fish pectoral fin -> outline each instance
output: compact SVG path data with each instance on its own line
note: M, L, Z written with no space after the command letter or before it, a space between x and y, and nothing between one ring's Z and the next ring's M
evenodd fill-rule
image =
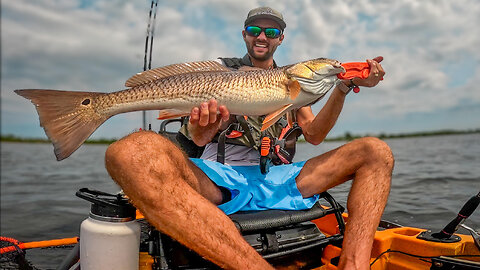
M284 106L276 111L273 112L268 115L267 115L262 124L261 131L263 131L265 130L279 120L292 105L293 107L293 104L288 104Z
M230 69L215 61L209 60L211 61L204 61L185 63L178 64L174 64L149 70L136 74L128 79L125 84L126 87L132 87L149 83L162 78L188 73L201 72L222 72L231 71Z
M296 123L296 117L295 112L296 111L292 110L288 112L287 113L287 122L289 127L293 127L294 123L295 121Z
M293 79L290 79L287 85L288 90L289 90L291 100L295 100L299 94L301 90L301 88L300 84L297 80Z
M176 118L187 116L190 114L183 111L178 110L174 109L165 109L159 111L159 116L156 118L159 120L163 120L167 119Z

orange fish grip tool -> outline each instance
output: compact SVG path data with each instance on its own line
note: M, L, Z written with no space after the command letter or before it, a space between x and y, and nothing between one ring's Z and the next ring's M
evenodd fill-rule
M348 80L357 77L364 79L368 77L370 73L370 68L368 63L366 62L351 62L347 63L342 63L341 66L347 71L336 75L339 79ZM358 86L353 89L353 90L356 94L360 91L359 87Z
M347 63L342 63L341 66L347 71L336 75L340 79L352 79L356 77L358 77L364 79L368 77L370 72L370 68L367 62L351 62Z

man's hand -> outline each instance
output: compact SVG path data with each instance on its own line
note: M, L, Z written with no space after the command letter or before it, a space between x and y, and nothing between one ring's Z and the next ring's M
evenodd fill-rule
M188 128L192 139L198 146L202 146L210 142L218 131L223 123L227 121L230 117L229 111L224 105L218 106L216 99L211 99L208 103L206 102L202 103L199 107L192 108L190 115L189 124Z
M366 60L370 67L370 72L368 77L364 79L362 79L357 77L353 79L353 83L358 86L372 87L376 86L379 82L379 81L383 79L385 72L383 68L380 63L383 59L383 56L379 56L373 59L368 59Z

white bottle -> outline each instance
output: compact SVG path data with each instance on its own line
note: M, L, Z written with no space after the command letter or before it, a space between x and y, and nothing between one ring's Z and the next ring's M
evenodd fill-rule
M80 227L80 266L82 270L107 270L111 269L120 270L124 269L127 270L138 269L139 265L140 225L135 219L135 208L127 203L115 201L108 199L105 202L97 197L93 200L88 193L88 199L83 196L78 196L93 202L89 218L83 221Z

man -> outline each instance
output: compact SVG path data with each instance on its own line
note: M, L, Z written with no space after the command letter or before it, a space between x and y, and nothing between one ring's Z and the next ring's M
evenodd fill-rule
M236 192L231 182L236 180L225 176L232 175L249 178L249 172L237 171L237 167L199 159L190 159L170 141L155 133L143 131L132 134L111 145L106 152L106 167L111 176L122 188L134 204L154 226L223 268L232 269L268 269L272 268L241 236L234 225L221 209L229 213L234 210L224 205L243 203L239 207L268 207L270 198L258 199L256 191L247 191L254 195L248 202L238 202L243 195L243 188L254 188L246 184ZM383 142L375 138L361 138L302 163L274 166L265 177L264 184L268 181L282 181L281 186L273 193L288 191L294 209L310 207L315 201L318 194L351 179L353 180L347 203L349 217L339 263L339 269L369 269L369 259L374 236L388 197L394 160L389 147ZM340 82L334 89L322 110L315 117L310 107L300 108L296 113L296 120L302 129L306 141L315 145L321 143L334 125L342 109L346 95L355 85L371 87L377 85L385 73L380 63L382 57L367 61L372 72L368 78ZM267 69L274 67L273 54L284 38L283 31L286 25L281 14L270 8L262 7L250 11L245 22L245 29L242 33L248 52L246 59L253 67ZM193 141L200 146L207 145L205 152L210 152L209 147L213 138L230 120L228 108L218 105L215 100L210 100L191 110L188 130ZM248 157L252 156L251 148L239 148L225 152L226 163L235 163L229 156L239 154ZM254 163L257 172L259 154L255 151Z

